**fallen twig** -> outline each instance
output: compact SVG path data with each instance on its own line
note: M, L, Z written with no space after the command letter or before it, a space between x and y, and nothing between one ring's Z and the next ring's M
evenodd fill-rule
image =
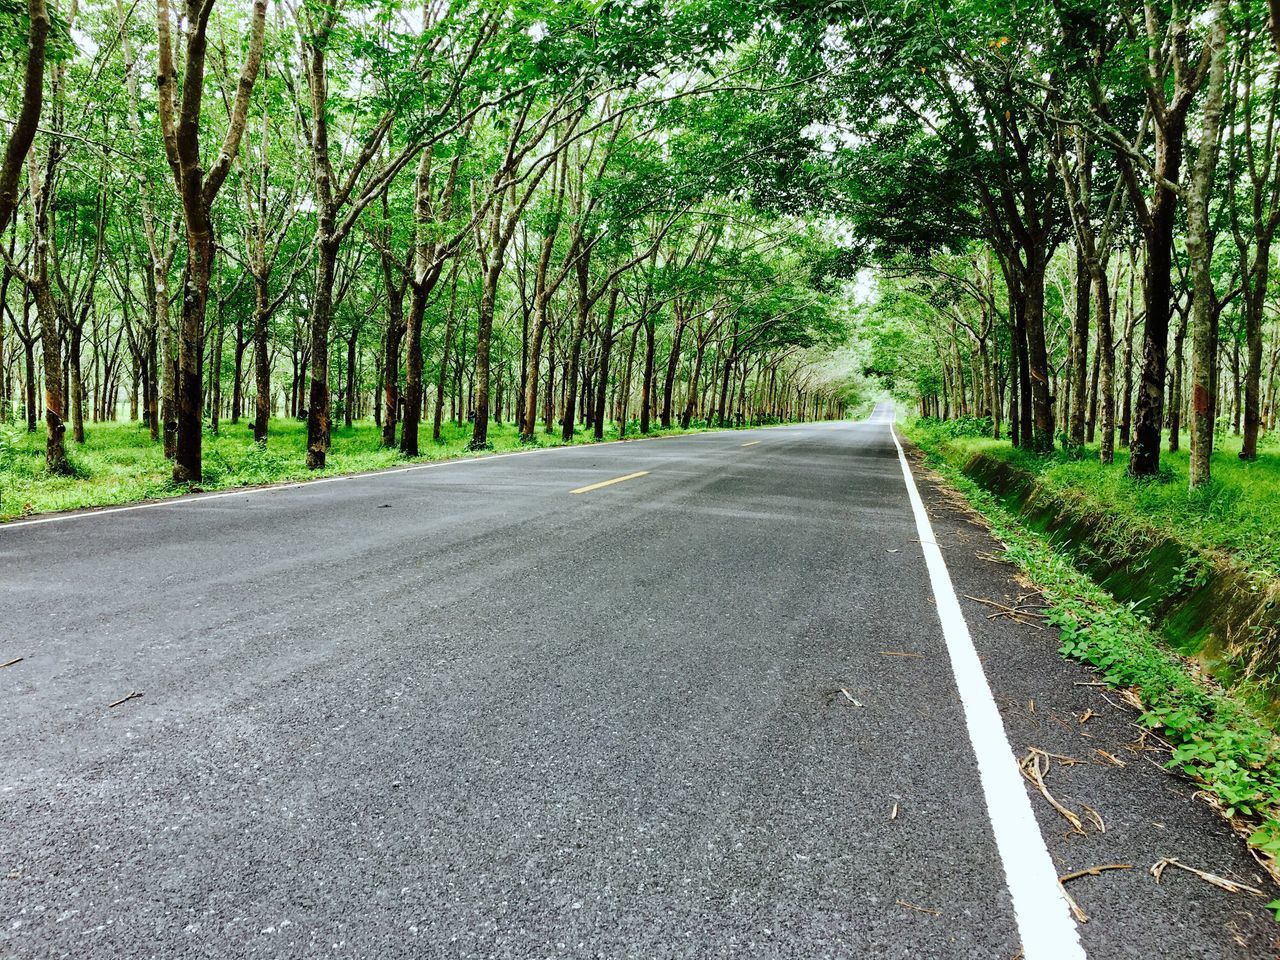
M1120 759L1107 751L1100 748L1095 748L1095 752L1103 758L1108 764L1119 767L1123 767L1127 766L1126 762Z
M1101 865L1087 868L1069 873L1058 878L1059 882L1063 884L1085 876L1096 876L1105 871L1114 870L1125 870L1132 869L1134 865L1125 863L1114 863Z
M1033 752L1037 753L1043 756L1057 761L1064 766L1074 766L1086 762L1074 757L1052 753L1038 748L1031 748ZM1046 764L1046 773L1049 770Z
M1060 881L1060 889L1068 905L1071 912L1078 923L1083 924L1089 922L1089 917L1070 894L1066 890Z
M963 598L997 608L1002 614L1013 616L1044 616L1037 611L1047 609L1043 606L1035 607L1027 607L1020 602L1013 606L991 599L974 597L966 594Z
M1264 892L1254 887L1231 880L1187 865L1175 858L1162 858L1151 867L1150 872L1158 884L1166 867L1172 866L1190 873L1215 886L1232 893L1249 893L1259 896L1265 896Z
M936 916L940 916L941 912L937 910L916 905L900 899L894 901L901 906L916 911Z
M108 708L113 708L134 699L143 697L142 692L133 691L124 697L108 705Z
M1078 815L1055 799L1045 786L1044 777L1048 770L1049 754L1032 747L1030 751L1020 762L1020 767L1025 777L1040 791L1042 795L1059 814L1071 824L1075 832L1085 836L1083 823Z
M17 664L25 659L24 657L17 657L3 664L0 664L0 668L6 668Z
M1032 626L1037 629L1044 629L1041 625L1025 618L1032 617L1044 618L1044 614L1040 612L1046 607L1026 607L1021 605L1011 606L994 600L975 597L968 595L963 595L966 599L996 608L996 612L988 615L987 619L995 619L1005 617L1024 625Z
M852 705L859 708L863 707L863 704L853 697L847 689L842 687L841 692Z
M891 651L879 651L880 655L891 656L917 658L923 659L925 655L913 652Z
M1106 827L1103 819L1096 809L1089 805L1082 803L1082 808L1085 812L1094 822L1100 833L1106 833Z

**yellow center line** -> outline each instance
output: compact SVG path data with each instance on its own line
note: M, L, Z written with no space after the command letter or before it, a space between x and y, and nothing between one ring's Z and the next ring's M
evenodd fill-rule
M581 494L619 483L629 480L648 475L649 471L641 471L575 489L570 491L571 495Z
M742 444L743 447L747 447L761 443L763 441L757 440Z

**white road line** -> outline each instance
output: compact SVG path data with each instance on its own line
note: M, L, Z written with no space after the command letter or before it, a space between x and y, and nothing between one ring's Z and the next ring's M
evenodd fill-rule
M988 813L1012 901L1025 960L1083 960L1086 956L1051 858L1037 822L1000 715L961 610L944 560L894 426L888 426L896 448L907 488L971 742L975 754Z

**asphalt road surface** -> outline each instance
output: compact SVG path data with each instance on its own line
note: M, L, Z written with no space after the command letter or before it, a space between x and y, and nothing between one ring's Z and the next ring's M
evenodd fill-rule
M919 517L884 410L870 421L728 432L519 454L0 527L0 663L23 658L0 671L0 957L896 958L1275 957L1280 929L1262 907L1276 893L1236 838L1134 725L1134 713L1080 666L1060 659L1052 632L1012 622L971 599L1025 596L987 533L915 466ZM1015 760L1034 748L1084 763L1052 762L1045 786L1085 820L1079 833L1019 776ZM1258 887L1264 896L1227 892L1174 867L1157 883L1149 867L1165 857ZM1070 915L1055 876L1105 864L1131 864L1066 883L1087 923Z

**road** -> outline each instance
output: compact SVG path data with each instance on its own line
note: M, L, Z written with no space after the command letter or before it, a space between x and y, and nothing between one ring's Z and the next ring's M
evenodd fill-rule
M1276 894L1227 826L1141 743L1129 709L1058 654L1051 633L1002 619L966 598L1025 595L988 535L915 465L919 518L884 409L869 421L735 431L524 453L0 527L0 662L24 658L0 671L0 957L898 958L1271 957L1280 931L1261 905ZM1066 806L1097 810L1080 835L1017 775L1016 759L1032 748L1084 759L1101 747L1125 763L1054 764L1045 783ZM1228 893L1174 868L1157 884L1148 867L1164 856L1263 888L1267 898ZM1072 920L1054 876L1112 862L1133 866L1068 882L1088 922ZM950 618L943 591L961 599Z

